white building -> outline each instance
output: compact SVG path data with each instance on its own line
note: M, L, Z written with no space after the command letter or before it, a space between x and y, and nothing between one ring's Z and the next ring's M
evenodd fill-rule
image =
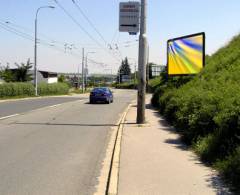
M58 74L54 72L42 71L38 71L38 76L37 80L38 78L38 83L44 82L49 84L53 83L57 83L58 81Z
M48 83L46 84L57 83L58 81L58 73L46 71L38 70L37 75L37 79L38 83ZM30 70L29 73L33 79L32 82L34 82L34 70ZM11 70L14 74L14 71L18 70L16 69L11 69Z

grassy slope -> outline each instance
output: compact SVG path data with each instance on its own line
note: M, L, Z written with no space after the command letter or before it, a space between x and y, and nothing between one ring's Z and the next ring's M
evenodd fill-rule
M169 121L173 123L182 134L184 139L193 146L196 151L201 157L205 161L216 167L225 177L225 178L237 188L240 189L240 103L240 35L234 38L229 44L218 51L212 56L208 58L206 66L200 74L192 80L178 89L166 86L161 86L155 93L161 92L160 98L155 94L158 99L158 104L160 107L160 111Z

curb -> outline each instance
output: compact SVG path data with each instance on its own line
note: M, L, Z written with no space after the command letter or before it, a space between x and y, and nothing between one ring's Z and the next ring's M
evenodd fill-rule
M108 184L107 189L106 195L117 195L118 191L118 183L119 175L120 161L121 143L123 131L124 124L126 117L127 114L132 104L129 104L129 105L126 110L123 114L119 124L119 126L116 139L112 157L111 168L110 168Z
M108 146L106 151L106 155L104 161L103 159L102 167L99 178L98 179L98 183L95 187L96 191L93 195L109 195L114 193L112 192L117 192L118 176L119 161L120 155L120 144L123 126L123 123L128 112L128 111L132 104L129 104L127 108L125 110L121 115L121 116L116 124L117 127L112 127L112 132Z

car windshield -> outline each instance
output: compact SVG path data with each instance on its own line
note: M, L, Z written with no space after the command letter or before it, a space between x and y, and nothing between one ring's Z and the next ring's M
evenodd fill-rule
M98 92L96 93L101 92L106 92L110 91L106 88L96 88L92 90L94 91L92 92Z

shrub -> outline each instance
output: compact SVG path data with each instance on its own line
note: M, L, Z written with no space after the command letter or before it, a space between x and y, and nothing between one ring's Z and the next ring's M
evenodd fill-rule
M240 147L238 147L235 151L224 160L222 161L217 161L215 164L215 169L216 167L225 178L227 182L231 184L233 186L233 190L237 192L235 193L238 194L240 193L240 156Z
M65 83L55 83L51 84L41 83L38 85L38 91L39 95L61 95L68 94L69 90L69 86Z
M115 88L120 89L137 89L137 84L133 83L120 83L122 84L117 84L116 83Z
M240 48L240 35L232 40L228 45L222 48L213 55L207 58L207 64L201 73L194 78L186 77L179 78L179 77L170 78L165 82L159 85L152 98L152 104L159 107L160 113L164 115L168 121L174 125L187 143L192 144L196 152L200 155L203 160L213 164L217 162L220 172L232 183L239 188L240 173L239 169L240 165L240 95Z
M148 84L148 88L149 92L154 93L154 92L160 85L161 81L161 77L158 77L154 78L150 80L149 80Z
M12 97L21 96L33 96L34 94L34 86L30 83L5 83L0 85L0 98Z

